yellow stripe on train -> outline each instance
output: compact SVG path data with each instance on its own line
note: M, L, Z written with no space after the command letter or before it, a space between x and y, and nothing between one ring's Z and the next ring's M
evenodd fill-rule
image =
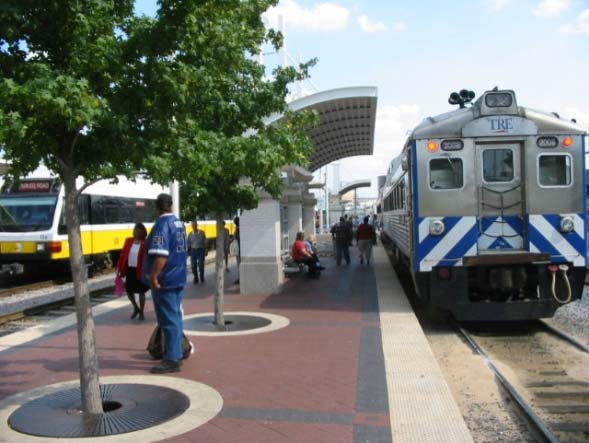
M107 229L98 230L87 230L83 229L81 233L83 253L85 255L97 255L120 251L124 244L126 238L132 236L133 228L115 229ZM22 254L25 261L27 255L43 253L49 253L50 260L60 260L69 258L69 244L65 235L60 235L49 241L0 242L0 254ZM199 222L198 228L204 231L208 240L216 239L216 225L213 220L212 222ZM226 226L232 236L235 231L235 225L231 222L226 224ZM186 227L187 234L193 231L188 223ZM148 226L148 231L151 227L152 226Z

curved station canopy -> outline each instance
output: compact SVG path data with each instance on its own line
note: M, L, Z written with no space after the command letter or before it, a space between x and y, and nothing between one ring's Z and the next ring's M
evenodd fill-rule
M358 188L366 187L370 187L371 185L371 180L359 180L348 184L342 187L338 192L339 195L342 196L347 193Z
M323 166L342 158L361 155L372 155L374 146L374 136L377 101L377 87L347 87L320 92L295 100L289 104L289 108L293 111L314 110L320 115L320 123L308 133L313 142L315 149L310 158L309 170L313 172ZM267 124L280 119L281 115L271 116Z

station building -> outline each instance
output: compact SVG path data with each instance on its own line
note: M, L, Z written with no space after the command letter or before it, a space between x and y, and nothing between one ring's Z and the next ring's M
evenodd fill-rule
M240 245L241 249L240 280L240 294L274 293L279 291L284 281L283 260L298 231L304 231L307 237L315 233L315 206L317 202L310 189L314 171L337 160L348 157L373 154L375 125L377 104L377 87L347 87L317 93L294 101L289 104L290 110L296 112L312 110L318 113L321 122L308 133L314 145L314 150L309 159L308 169L288 165L283 167L284 185L282 197L279 201L267 194L261 193L258 208L243 212L240 218ZM271 116L267 123L271 124L281 119L281 115Z

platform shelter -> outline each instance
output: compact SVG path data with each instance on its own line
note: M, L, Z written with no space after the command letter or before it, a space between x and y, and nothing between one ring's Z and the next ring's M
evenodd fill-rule
M304 231L307 236L315 234L315 210L316 200L309 190L313 172L323 166L340 159L353 156L373 154L374 144L374 133L377 104L377 87L347 87L317 93L294 101L289 104L290 110L295 112L314 110L319 114L320 123L308 133L315 147L309 159L309 169L287 165L282 168L284 184L284 189L281 200L277 200L262 192L259 205L256 209L243 212L240 218L241 263L240 268L240 293L245 294L274 293L280 290L284 280L283 269L283 260L298 231ZM281 119L283 115L273 115L267 120L267 124L271 124Z

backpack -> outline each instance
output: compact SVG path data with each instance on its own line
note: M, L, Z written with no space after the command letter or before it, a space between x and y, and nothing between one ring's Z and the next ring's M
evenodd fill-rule
M162 330L159 326L156 326L148 342L147 348L146 348L150 355L155 359L162 359L164 355L165 348ZM182 337L182 358L184 359L188 358L190 354L194 352L194 348L193 344L189 340L183 332Z

